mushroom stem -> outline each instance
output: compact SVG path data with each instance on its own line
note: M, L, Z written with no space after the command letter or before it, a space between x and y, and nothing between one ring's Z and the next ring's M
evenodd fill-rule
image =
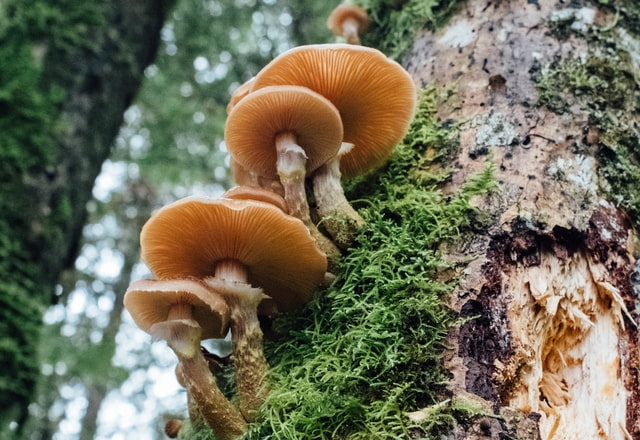
M266 296L261 289L252 287L246 283L247 277L246 267L242 263L232 260L226 260L216 265L216 277L206 279L213 289L224 297L226 302L230 309L230 325L233 355L240 412L249 423L259 419L259 410L265 400L269 390L268 381L268 375L269 367L263 352L263 335L257 313L259 304Z
M240 412L230 403L219 389L207 364L202 355L192 357L179 357L185 377L186 387L190 395L197 404L199 412L214 432L216 439L225 440L234 440L246 432L247 425Z
M205 359L201 354L199 342L202 334L202 329L195 321L188 319L181 319L154 324L150 330L153 335L165 339L178 358L179 362L179 382L186 388L189 395L196 404L198 412L211 428L218 440L234 440L248 430L246 422L236 407L231 404L218 387ZM190 408L193 415L194 409Z
M277 153L277 171L284 189L284 196L289 212L289 214L301 219L308 227L312 224L304 185L306 174L306 168L307 156L304 150L297 143L295 135L290 132L285 132L278 135L275 140Z
M343 143L337 155L331 160L320 167L313 175L313 189L318 213L324 226L337 244L344 249L352 245L358 229L362 227L365 223L361 216L356 212L346 198L341 183L340 159L354 147L352 143Z
M258 304L264 296L261 292L254 289L255 294L237 296L237 303L231 300L231 330L234 359L236 366L237 381L236 385L239 397L239 404L240 410L246 420L250 422L258 420L260 408L264 402L269 391L268 376L269 367L263 352L263 335L257 315Z
M179 302L181 303L177 303L170 308L168 312L167 320L192 319L192 308L191 304L185 303Z
M341 253L334 243L321 233L311 219L310 212L305 190L306 166L307 157L305 152L297 143L295 135L290 132L285 132L278 135L275 140L277 155L277 171L284 190L284 198L288 208L289 214L300 219L307 227L321 250L327 255L330 272L336 268Z
M361 43L359 36L360 24L357 20L352 18L348 18L343 22L342 27L343 35L347 42L347 43L351 44L360 45Z
M248 274L246 266L237 260L227 259L216 263L215 273L215 277L219 279L246 284L248 281Z

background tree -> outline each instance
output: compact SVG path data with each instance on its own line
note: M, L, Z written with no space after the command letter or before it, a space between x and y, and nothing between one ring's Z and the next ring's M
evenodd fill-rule
M56 300L54 289L61 271L73 262L86 215L85 205L90 198L93 182L120 126L123 112L130 103L142 78L143 69L153 60L159 40L159 32L171 3L167 1L117 2L79 2L62 1L3 2L0 8L2 141L0 149L2 168L0 235L2 239L2 309L0 320L0 355L3 365L0 381L0 419L3 432L10 422L12 431L25 421L27 406L32 398L40 368L36 355L42 324L42 311Z

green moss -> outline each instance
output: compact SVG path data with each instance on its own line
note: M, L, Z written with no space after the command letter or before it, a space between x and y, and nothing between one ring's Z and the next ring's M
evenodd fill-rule
M46 267L38 266L44 240L60 240L58 229L66 227L70 214L70 203L68 199L52 204L47 223L36 224L33 220L44 216L29 195L35 186L46 182L34 182L34 176L45 176L57 163L61 149L55 140L60 132L59 107L64 97L58 85L48 84L43 75L43 59L48 54L78 49L77 45L86 48L94 42L91 26L99 22L101 15L97 13L98 3L69 0L36 0L27 2L10 0L0 3L0 113L0 206L3 214L0 220L0 364L0 437L5 438L9 421L23 422L39 376L39 364L37 350L42 324L42 312L52 296L52 286L47 282ZM12 431L11 438L19 438L18 433Z
M623 27L630 33L636 36L640 36L640 4L635 0L593 0L591 1L601 8L610 12L615 20L612 24L619 27ZM613 26L608 27L613 28Z
M596 116L604 116L604 111L611 110L635 111L640 105L640 101L629 99L638 95L633 72L629 70L629 65L624 62L619 62L592 56L585 62L574 60L553 63L546 73L537 78L537 85L539 93L539 103L558 113L565 113L574 105L579 105L587 108Z
M640 87L636 79L637 75L628 59L627 55L622 51L611 58L591 56L584 61L570 60L552 64L546 73L537 78L540 104L546 106L556 113L568 112L575 107L589 113L589 123L598 133L596 154L600 162L600 174L603 178L601 188L611 199L629 212L637 228L640 224L640 154L637 147L640 143L640 128L636 116L640 111Z
M81 48L97 50L97 40L91 37L96 35L96 28L105 24L103 10L100 2L90 1L79 2L75 0L35 0L30 2L8 1L4 11L11 20L12 31L28 36L34 44L39 42L57 50L68 51L76 51Z
M443 25L456 10L456 5L462 2L454 0L414 0L400 1L378 0L361 0L356 2L368 11L370 22L369 30L363 35L362 40L364 45L375 47L395 59L399 59L414 41L415 32L424 28L435 29Z
M469 181L457 194L446 196L437 188L438 179L425 179L422 173L431 165L444 159L456 147L449 132L434 120L437 97L432 89L422 93L418 115L405 140L382 169L350 187L350 195L358 194L361 199L356 204L367 223L357 238L357 245L344 257L336 280L300 312L276 317L266 347L266 354L271 365L273 388L264 407L264 422L252 426L248 439L390 439L431 438L474 415L463 405L445 404L447 375L442 364L445 336L458 319L447 306L447 296L457 281L444 275L449 267L438 254L442 242L457 240L473 221L475 213L469 202L472 197L486 193L493 184L492 167ZM436 405L423 422L410 422L405 413ZM424 159L427 151L433 151L429 159Z

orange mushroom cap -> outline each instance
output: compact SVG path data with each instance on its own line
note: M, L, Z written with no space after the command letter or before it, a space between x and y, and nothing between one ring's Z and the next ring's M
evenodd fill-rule
M266 178L275 178L277 174L276 164L277 158L275 137L282 133L290 132L295 135L297 143L307 154L306 170L309 174L336 154L340 147L343 135L342 123L339 112L328 99L313 91L299 86L278 85L271 87L264 87L247 95L234 106L227 118L224 135L227 148L237 162L248 170Z
M197 197L186 197L162 208L147 221L141 232L141 257L157 278L167 279L191 276L204 279L214 276L217 262L232 260L245 266L251 286L261 288L276 304L279 311L290 310L310 300L314 291L323 280L327 267L326 256L317 247L308 230L301 221L284 213L281 209L268 203L250 200L212 199Z
M248 80L242 84L236 89L234 91L231 95L230 99L227 105L226 109L227 115L231 111L234 106L251 91L255 77L253 77Z
M202 329L202 339L225 337L229 327L229 309L223 298L210 290L203 281L193 278L163 280L145 279L132 282L124 295L124 304L137 326L146 332L151 333L151 326L168 320L169 312L173 306L186 303L192 306L192 319L196 321Z
M280 84L291 84L309 88L330 100L338 110L342 118L344 133L343 141L354 144L353 150L341 158L341 172L346 177L352 177L381 165L394 147L405 135L414 116L416 104L416 90L413 80L400 64L390 59L378 50L368 47L345 44L317 44L296 47L276 57L256 75L251 96L263 88Z
M348 20L354 20L358 26L358 32L360 33L366 30L369 24L368 15L365 9L355 5L344 4L340 4L332 11L327 20L326 24L329 30L331 30L334 35L339 36L345 36L344 33L343 24Z
M254 187L245 185L240 185L227 190L223 195L224 198L238 200L250 200L259 201L271 204L279 208L284 212L286 212L287 208L284 198L272 191L258 187Z

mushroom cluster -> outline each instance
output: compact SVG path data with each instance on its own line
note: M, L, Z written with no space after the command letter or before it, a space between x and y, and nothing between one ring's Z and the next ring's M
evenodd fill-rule
M280 182L289 213L301 219L309 228L321 247L328 255L331 268L340 252L335 247L346 248L352 245L354 236L364 221L346 199L341 184L341 176L354 177L380 166L394 147L404 136L414 115L416 92L412 78L400 65L375 49L358 45L338 43L298 46L276 57L242 87L241 95L229 109L225 132L225 140L234 164L234 177L247 184L274 189L273 182ZM312 189L316 217L334 242L330 244L312 221L306 189L307 182Z
M219 439L233 439L245 432L248 423L256 420L268 390L268 366L263 353L259 315L291 310L307 302L324 279L328 261L302 221L284 212L284 199L275 193L257 188L238 187L228 191L219 199L189 196L162 207L143 226L140 237L141 257L155 278L132 282L125 294L124 303L137 325L157 339L165 340L179 360L177 376L192 401L190 418L205 420ZM232 357L236 375L237 405L221 392L200 350L201 339L224 338L230 331L232 344Z
M143 226L140 237L141 257L150 270L153 278L131 282L124 299L125 306L139 327L157 339L164 339L179 359L175 375L188 394L190 419L208 423L218 440L234 439L246 432L248 423L256 421L269 389L269 368L262 349L263 334L258 316L290 311L308 302L322 282L335 269L343 249L348 248L364 220L348 202L340 184L342 176L353 177L381 165L406 133L414 114L416 91L409 73L378 50L354 44L301 45L276 57L251 79L237 89L228 102L224 138L231 157L231 170L238 186L224 193L221 198L187 197L160 208ZM236 395L231 399L220 390L200 346L202 339L223 338L231 336ZM167 428L167 433L179 430L179 424ZM348 36L348 41L360 41Z

